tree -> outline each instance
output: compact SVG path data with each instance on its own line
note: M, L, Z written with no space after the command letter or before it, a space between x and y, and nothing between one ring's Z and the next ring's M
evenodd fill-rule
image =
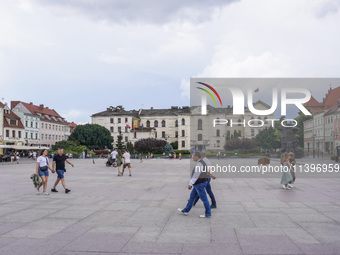
M255 138L256 145L264 149L270 150L278 148L281 146L278 140L277 136L276 131L277 130L272 127L271 127L261 130L260 132Z
M133 144L130 142L129 141L126 145L126 147L130 154L134 154L135 152Z
M117 150L121 150L122 152L125 148L125 147L122 141L123 140L123 136L121 132L119 132L119 135L117 137L117 141L116 146Z
M74 130L70 136L68 140L70 141L74 141L74 142L78 141L80 145L84 145L88 147L88 148L92 150L97 149L112 149L113 138L112 138L109 130L108 130L104 127L97 124L88 124L84 125L78 125Z
M298 139L299 145L300 147L304 147L304 127L303 122L307 120L312 119L312 116L308 115L304 115L300 110L298 114L299 116L294 119L297 121L297 127L299 128L296 134L296 135Z
M164 152L166 155L174 153L173 152L173 148L169 143L166 143L165 147L164 145Z
M54 144L56 145L52 145L51 149L54 150L58 150L56 149L60 148L66 149L72 146L79 146L79 142L77 141L61 140L63 141L59 141Z
M163 151L163 149L166 143L166 141L162 140L158 140L153 138L149 138L147 139L141 139L136 142L135 143L135 150L142 153L149 153L147 152L154 153L162 153Z
M174 148L172 149L176 149L174 150L178 149L178 141L176 141L169 144Z

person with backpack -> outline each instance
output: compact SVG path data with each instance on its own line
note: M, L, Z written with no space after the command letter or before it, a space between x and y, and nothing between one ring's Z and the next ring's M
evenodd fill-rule
M41 153L41 154L37 159L36 167L36 171L35 175L37 176L39 175L42 180L43 190L43 195L50 195L46 191L49 174L49 170L53 173L55 173L55 171L50 168L49 163L47 155L48 154L47 150L43 150ZM40 187L42 186L37 186L37 195L40 195Z

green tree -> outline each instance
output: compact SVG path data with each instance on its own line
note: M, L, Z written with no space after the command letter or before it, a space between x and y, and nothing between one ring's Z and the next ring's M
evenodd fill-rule
M172 155L173 151L173 147L168 143L166 143L166 145L164 147L164 152L167 156L168 155L171 153Z
M278 144L276 131L277 130L272 127L271 127L261 130L260 132L255 138L256 145L264 149L272 150L280 147L280 144Z
M305 121L314 118L310 115L304 115L300 110L298 114L298 115L295 119L297 122L297 127L299 128L296 134L296 135L298 139L299 145L300 147L304 147L304 127L303 122Z
M162 153L163 151L163 149L166 143L166 141L152 138L147 138L149 139L141 139L136 142L135 143L135 150L142 153L149 153L147 152L154 153Z
M125 148L125 147L122 141L123 140L123 136L121 132L120 131L118 137L117 135L117 140L116 147L118 150L122 150L122 152Z
M178 141L176 141L169 144L174 148L172 149L176 149L174 150L178 149Z
M72 146L79 146L79 141L77 145L76 141L62 140L63 141L59 141L55 143L56 144L51 147L52 150L58 150L56 149L60 148L66 149Z
M131 153L129 154L135 154L135 150L133 144L130 142L129 141L126 145L127 150Z
M88 124L84 125L78 125L75 129L70 136L68 140L74 142L78 141L80 145L84 145L88 147L88 148L92 150L99 149L112 149L113 138L112 138L109 130L108 130L104 127L97 124Z

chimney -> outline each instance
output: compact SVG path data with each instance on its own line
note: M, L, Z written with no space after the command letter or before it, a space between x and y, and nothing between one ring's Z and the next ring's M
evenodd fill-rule
M28 104L33 105L33 103L31 102Z
M43 103L42 105L41 103L39 106L39 110L40 108L42 110L44 107Z

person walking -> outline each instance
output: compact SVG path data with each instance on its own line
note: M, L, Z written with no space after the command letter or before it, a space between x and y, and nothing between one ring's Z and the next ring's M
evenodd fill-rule
M209 178L208 179L206 190L206 191L209 196L211 200L211 206L210 204L211 209L216 208L217 208L216 201L213 193L211 187L211 183L210 185L211 178L214 179L216 179L216 177L212 175L211 171L210 170L211 165L212 165L210 161L206 156L206 152L202 151L201 154L202 159L206 164L207 167L206 171L208 171ZM197 202L199 199L199 197L198 196L194 202L193 206L195 206Z
M37 159L36 167L36 171L35 175L37 176L39 175L42 180L43 190L43 195L48 195L50 194L46 192L47 184L49 175L49 171L47 170L51 170L53 174L54 173L56 172L49 166L49 161L47 155L48 154L47 150L43 150L41 153L41 154ZM40 195L40 187L42 186L37 186L37 194Z
M291 173L293 178L293 182L290 184L287 185L291 188L295 187L293 185L295 182L296 176L295 169L296 161L295 156L293 152L290 152L289 154L290 156L289 161L291 165Z
M15 155L13 151L12 151L10 155L11 160L11 164L13 164L15 159Z
M19 152L16 153L16 158L17 164L19 164L20 158Z
M290 165L289 159L290 157L288 152L285 152L283 157L281 163L283 167L283 174L281 180L282 187L286 190L292 188L287 185L294 183L293 182L293 177L291 171L291 163Z
M118 153L117 153L116 149L113 149L112 153L111 151L112 158L113 166L116 166L116 157Z
M201 215L200 214L200 218L204 218L211 217L211 209L207 196L206 192L206 188L208 181L209 176L208 175L207 171L204 171L207 167L206 163L202 160L201 161L201 157L202 157L200 152L196 151L193 155L193 159L196 163L196 164L192 172L192 176L188 186L188 189L192 191L191 192L189 200L185 208L184 209L178 208L179 211L185 215L189 215L188 214L192 207L194 202L197 198L198 197L202 200L205 208L205 214Z
M131 156L127 149L125 149L125 153L123 154L124 162L122 172L122 176L124 173L124 171L127 166L129 170L129 174L130 178L132 176L131 171L131 167L130 160Z
M123 156L121 152L121 150L118 150L116 158L116 160L118 171L118 176L122 176L122 172L121 174L120 168L122 164Z
M58 175L58 176L52 189L50 190L53 192L58 192L56 189L56 187L61 180L62 185L65 190L65 193L68 193L72 190L67 189L66 186L65 182L64 173L66 171L65 166L65 162L66 162L72 166L73 168L74 166L66 157L63 153L63 148L58 148L58 154L54 156L53 161L53 163L52 168L54 172L55 168Z

